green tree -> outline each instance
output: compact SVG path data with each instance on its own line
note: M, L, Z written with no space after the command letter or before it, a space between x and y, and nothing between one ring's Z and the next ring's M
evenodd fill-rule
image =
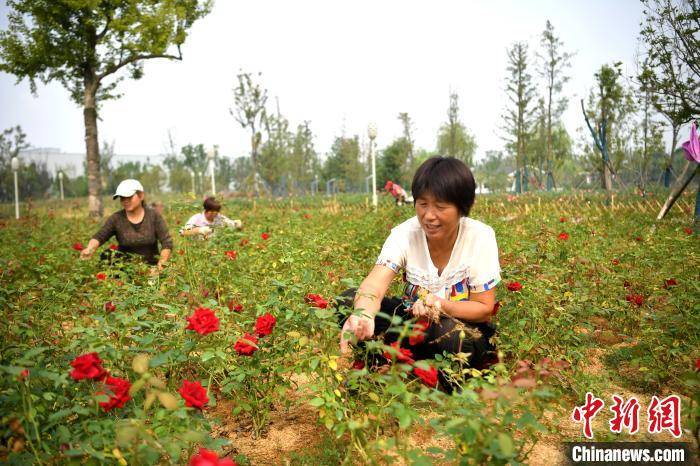
M360 149L358 135L350 138L346 137L337 137L331 148L331 151L324 164L324 179L327 181L335 177L339 191L350 191L355 190L363 186L365 171L360 160Z
M545 29L542 33L540 43L542 50L540 57L539 73L545 83L544 102L545 111L544 118L545 150L546 180L547 190L553 189L555 185L553 174L553 152L552 129L559 121L568 104L568 100L560 96L564 84L570 79L565 74L565 70L570 67L571 54L562 51L563 43L554 33L554 28L548 19Z
M638 186L644 192L648 179L651 161L653 156L664 153L663 142L663 135L664 127L663 123L657 120L656 106L654 105L655 99L652 86L648 86L646 82L642 82L635 94L638 107L641 114L639 123L634 129L635 141L637 146L634 155L634 159L638 174Z
M594 168L600 174L602 187L609 192L612 190L612 176L620 167L630 151L629 145L632 138L631 124L633 111L633 103L631 95L623 86L621 80L621 63L616 63L612 65L603 65L599 71L595 73L596 87L589 95L588 102L589 111L585 109L582 98L581 103L583 114L597 150L601 155L596 157L594 147L589 143L584 143L584 151L586 158Z
M19 180L18 187L20 199L33 198L41 198L47 195L52 185L53 181L44 162L30 161L22 161L20 155L21 150L29 148L25 134L20 126L5 129L0 135L0 201L10 201L14 199L14 176L11 166L12 157L18 157L21 163L18 173Z
M700 33L700 2L696 0L642 0L645 16L641 36L645 49L647 65L644 81L664 106L666 98L676 102L680 106L675 111L678 115L677 121L687 122L694 118L700 117Z
M292 144L290 173L297 186L302 186L304 190L309 189L311 182L320 168L318 156L314 146L313 137L309 121L305 121L298 126Z
M260 152L257 165L258 171L265 182L271 187L283 182L286 187L286 181L282 182L282 179L286 180L289 173L291 153L293 140L293 134L289 133L289 121L278 113L275 115L266 115L265 126L267 136L266 141L263 145Z
M391 145L383 150L378 160L377 175L377 185L380 190L383 187L386 181L390 180L399 184L405 186L404 168L406 165L408 156L410 149L410 142L403 136L394 140Z
M477 147L475 139L463 124L461 123L459 113L458 94L451 92L448 110L448 121L441 126L438 134L437 149L440 154L457 158L461 160L469 166L473 166L473 157Z
M506 90L508 98L511 103L504 116L507 146L511 153L515 155L516 161L516 193L527 191L528 174L527 167L527 146L534 122L533 115L534 111L533 100L535 96L535 89L532 81L532 77L528 70L528 46L522 42L516 42L507 52L508 60Z
M267 90L253 80L251 73L244 73L242 72L237 75L238 84L234 89L235 112L232 108L230 112L241 126L250 130L251 134L251 164L255 174L258 169L257 165L258 153L262 140L262 133L260 132L267 118L266 106L267 100ZM258 78L262 74L258 73Z
M87 159L88 203L90 216L102 216L102 205L100 195L100 161L97 124L99 105L104 100L118 97L114 90L126 71L133 80L143 76L143 61L154 58L183 59L180 48L194 22L210 11L210 3L193 0L170 0L159 2L147 0L112 0L108 1L82 0L8 0L8 30L0 31L0 70L16 76L19 80L28 78L32 91L36 92L36 79L43 82L58 81L69 90L74 101L83 108ZM176 53L169 52L174 45Z
M476 182L480 185L482 185L492 192L505 191L509 186L509 174L514 168L515 162L513 156L507 157L500 151L495 151L491 150L486 152L485 157L477 163L474 173Z
M406 175L411 167L413 166L414 152L414 142L412 133L413 127L412 120L407 112L400 112L397 118L402 122L403 136L406 142L406 150L407 150L405 171L404 175Z

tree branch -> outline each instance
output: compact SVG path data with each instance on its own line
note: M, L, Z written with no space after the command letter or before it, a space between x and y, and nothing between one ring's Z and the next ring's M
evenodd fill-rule
M162 54L147 54L133 55L127 58L122 60L118 63L114 65L108 67L101 73L97 75L98 82L107 76L114 73L120 69L132 63L142 60L157 58L164 58L176 60L182 60L182 55L178 47L178 55Z

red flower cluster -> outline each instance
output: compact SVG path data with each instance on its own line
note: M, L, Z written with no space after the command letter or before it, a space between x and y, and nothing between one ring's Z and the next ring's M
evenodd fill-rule
M421 343L425 340L425 333L428 329L431 323L425 318L420 318L415 324L412 332L409 336L409 343L412 347Z
M663 286L664 289L668 289L674 286L676 286L678 285L677 281L673 278L669 278L671 279L666 279Z
M564 241L568 240L569 238L569 234L565 232L561 232L558 236L558 239Z
M308 293L305 298L305 302L315 307L324 309L328 307L328 302L320 295L316 294L312 294Z
M257 345L258 341L257 337L246 332L243 337L237 341L234 345L234 350L240 355L250 356L258 349Z
M83 244L79 242L72 244L72 248L77 251L82 251L84 248Z
M255 334L261 337L271 334L276 324L276 319L271 313L267 313L257 318L255 325Z
M365 366L365 362L361 360L354 360L352 364L352 368L355 370L362 370Z
M96 279L102 281L107 279L106 274L102 272L100 272L96 274Z
M696 371L700 371L700 359L696 359L695 364L695 369ZM26 372L26 369L25 370Z
M104 303L104 309L105 311L110 313L115 311L116 309L116 308L115 304L111 301Z
M430 366L428 370L421 369L418 367L414 367L413 370L414 374L420 378L424 384L433 388L437 386L438 378L438 373L436 368Z
M310 219L313 217L308 213L306 213L303 215L305 219Z
M96 352L86 354L76 357L70 364L73 368L69 375L76 381L85 379L98 380L102 380L107 376L107 372L102 365L102 361Z
M187 407L193 407L198 409L202 409L207 404L209 400L207 396L206 391L199 381L192 382L185 379L178 391L184 400Z
M129 391L131 387L130 381L116 377L108 376L105 381L105 386L111 394L106 402L98 402L106 413L114 408L122 408L130 398ZM105 394L105 391L96 393L99 395Z
M611 262L612 262L613 265L619 265L620 262L619 259L615 258L613 258Z
M567 219L564 217L560 217L559 221L562 223L566 222Z
M635 241L640 242L644 241L642 240L644 239L640 236L636 236L635 239Z
M227 305L230 311L233 311L240 312L243 310L243 306L239 303L236 303L235 300L231 299L228 303Z
M236 462L228 458L224 458L220 459L219 458L216 452L208 450L200 446L199 453L191 457L189 464L189 466L238 466Z
M507 289L512 292L516 292L522 290L523 287L521 283L517 281L513 282L511 282L507 284Z
M223 253L230 259L233 260L237 258L237 252L233 250L228 250Z
M644 303L644 297L641 295L635 293L631 293L626 296L626 300L631 303L636 305L637 306L642 306Z
M22 370L22 371L17 378L18 381L22 381L27 379L29 375L29 369L26 368Z
M684 231L687 235L691 235L693 232L691 228L687 227L686 228L685 226Z
M384 351L384 357L390 361L395 359L399 362L408 364L412 366L415 362L411 349L405 348L400 348L398 342L395 342L390 345L396 352L388 351Z
M240 246L244 246L248 244L249 242L249 240L245 238L243 238L239 243Z
M263 240L267 240L268 239L270 235L268 233L264 232L263 232L261 236L261 237Z
M195 310L193 315L186 318L189 323L186 329L193 330L202 335L205 335L219 330L219 320L211 309L199 307Z
M109 249L114 251L119 249L117 244L110 244L109 247Z

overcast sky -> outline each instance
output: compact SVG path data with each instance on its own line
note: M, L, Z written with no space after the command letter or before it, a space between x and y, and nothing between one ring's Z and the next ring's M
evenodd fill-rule
M528 41L532 58L548 18L569 52L575 53L564 93L572 98L564 120L571 135L583 124L578 99L587 94L593 83L593 74L603 64L622 60L626 76L633 74L642 6L638 0L468 1L287 1L265 0L247 1L217 0L211 14L195 24L183 48L184 61L151 60L145 64L145 76L138 81L126 80L120 84L121 99L104 103L99 124L99 140L113 141L119 154L156 154L165 152L169 130L178 146L189 143L218 144L223 155L238 156L249 152L249 136L230 115L237 71L262 72L262 84L268 89L270 109L278 96L281 111L294 128L304 120L310 120L318 152L325 155L336 136L358 134L365 139L368 122L375 122L378 128L378 147L384 147L402 133L397 113L408 112L413 120L415 141L420 148L435 149L437 129L446 119L449 91L458 92L462 121L476 137L478 159L487 150L503 148L501 116L505 106L506 49L515 41ZM0 129L20 124L33 147L55 147L68 152L85 152L82 110L69 100L68 92L57 83L39 87L37 97L32 96L26 81L17 84L14 77L0 72ZM7 26L7 6L0 2L0 28Z

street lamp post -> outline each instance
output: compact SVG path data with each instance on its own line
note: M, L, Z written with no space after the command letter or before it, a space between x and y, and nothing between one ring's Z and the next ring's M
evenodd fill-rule
M376 210L378 203L377 195L376 178L376 165L375 154L373 148L374 141L377 135L377 130L375 125L372 122L368 127L368 135L370 139L369 148L372 166L372 200L373 206Z
M212 195L214 196L216 195L215 182L215 169L214 156L215 158L214 150L210 149L207 156L209 163L209 167L211 178Z
M19 205L18 182L18 172L20 164L19 160L16 156L11 159L11 168L13 172L14 176L14 181L15 203L15 213L16 219L20 219L19 212Z
M62 171L59 171L58 174L60 190L60 198L62 202L64 200L64 196L63 179L64 176Z

